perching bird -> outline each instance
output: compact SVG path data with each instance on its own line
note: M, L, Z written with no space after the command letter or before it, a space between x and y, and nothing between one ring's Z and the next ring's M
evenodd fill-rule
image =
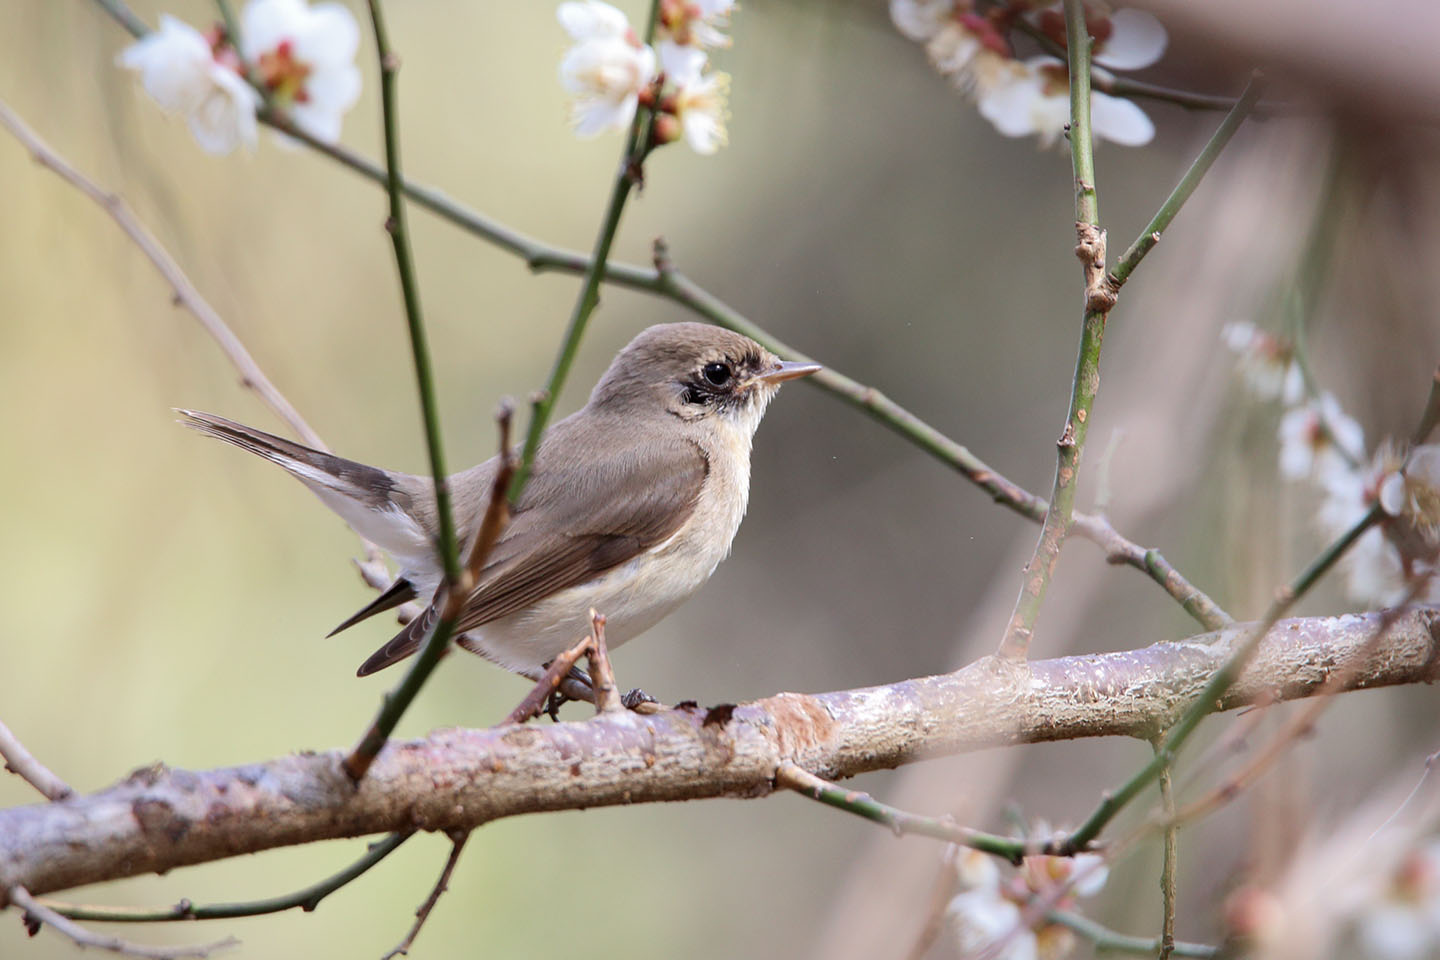
M700 587L728 553L748 503L752 436L781 382L818 372L818 364L784 362L745 336L696 322L653 326L640 333L617 355L582 409L553 425L543 436L528 483L460 616L454 632L463 647L531 680L589 630L591 608L606 615L609 646L616 647L657 623ZM401 569L392 588L336 628L336 632L416 597L433 597L442 580L433 478L387 471L321 452L210 414L181 410L182 423L275 462L301 481L358 533L390 553ZM448 478L459 542L469 542L482 518L499 462L497 457ZM434 603L359 667L362 677L415 653L439 614Z

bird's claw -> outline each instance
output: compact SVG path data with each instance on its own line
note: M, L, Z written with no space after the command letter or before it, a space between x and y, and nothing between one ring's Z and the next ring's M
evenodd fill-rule
M653 705L657 705L661 702L639 688L633 688L621 697L621 703L628 710L640 712L647 712L644 708Z

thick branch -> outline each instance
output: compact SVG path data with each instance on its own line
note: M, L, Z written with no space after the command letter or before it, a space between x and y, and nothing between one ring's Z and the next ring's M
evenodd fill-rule
M462 830L515 814L619 804L769 794L777 767L788 762L832 780L929 757L1016 743L1118 735L1151 737L1176 719L1247 635L1238 627L1143 649L1012 665L988 657L952 674L821 695L783 694L731 708L677 709L646 717L628 712L601 714L583 722L478 730L446 729L421 740L390 743L358 787L343 773L341 751L296 755L258 764L199 772L146 768L108 790L66 801L0 811L0 891L21 885L37 894L299 843L405 829ZM1299 698L1312 694L1373 636L1380 615L1282 620L1217 704L1228 710L1262 697ZM1424 608L1401 614L1383 642L1365 654L1349 688L1433 681L1440 673L1440 609Z

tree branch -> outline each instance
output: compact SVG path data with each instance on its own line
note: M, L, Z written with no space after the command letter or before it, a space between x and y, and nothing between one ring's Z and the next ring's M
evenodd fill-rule
M73 789L32 755L4 723L0 721L0 757L5 769L19 776L52 802L64 800L75 794Z
M773 792L775 771L787 762L831 780L930 757L1016 743L1118 735L1151 738L1176 720L1249 636L1248 627L1237 627L1142 649L1015 664L988 657L952 674L870 688L814 695L786 693L738 706L678 709L644 717L628 711L600 714L582 722L478 730L446 729L420 740L391 742L358 786L343 772L341 751L299 754L261 763L202 772L145 768L112 788L62 803L0 810L0 891L19 886L40 893L317 840L410 829L460 830L521 813L722 796L758 797ZM1380 614L1286 620L1270 632L1214 707L1231 710L1263 696L1289 700L1314 694L1372 638ZM1440 609L1424 608L1401 613L1383 641L1358 659L1349 689L1432 681L1440 677Z

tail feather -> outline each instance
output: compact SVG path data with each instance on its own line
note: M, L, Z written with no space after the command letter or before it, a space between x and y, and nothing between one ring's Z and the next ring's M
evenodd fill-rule
M393 478L385 471L308 447L212 414L177 408L181 423L201 433L244 449L280 466L318 492L334 492L372 509L383 509L391 503L394 486Z
M396 579L392 585L375 599L333 629L326 637L332 637L372 616L400 605L415 598L417 594L413 583L403 576Z
M370 656L357 671L357 677L365 677L400 661L415 653L432 628L439 617L439 604L432 604L413 620L402 628L394 637Z

